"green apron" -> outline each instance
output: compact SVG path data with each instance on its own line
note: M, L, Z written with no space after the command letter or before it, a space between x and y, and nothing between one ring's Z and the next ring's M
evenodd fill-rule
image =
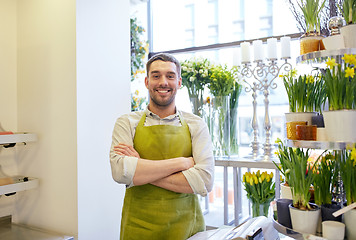
M145 240L145 239L152 240L160 239L165 240L169 239L180 240L186 239L198 232L206 230L204 220L197 196L194 194L186 194L173 192L150 184L140 185L126 189L122 217L120 240L136 239ZM192 156L191 136L186 122L179 116L182 126L160 125L148 126L144 126L146 115L145 113L137 126L134 141L134 146L141 158L153 160L160 160L178 157L188 157Z

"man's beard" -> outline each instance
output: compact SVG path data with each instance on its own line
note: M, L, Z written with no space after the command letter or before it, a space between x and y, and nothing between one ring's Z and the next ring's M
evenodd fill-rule
M165 98L163 99L155 94L150 94L150 98L152 102L156 105L161 107L168 106L174 101L176 95L176 91L173 90L175 89L171 89L172 95L169 96L169 98Z

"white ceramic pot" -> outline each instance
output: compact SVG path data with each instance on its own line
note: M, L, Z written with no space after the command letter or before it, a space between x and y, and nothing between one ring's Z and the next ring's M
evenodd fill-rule
M355 225L356 221L356 209L352 209L344 214L344 220L346 228L346 233L347 239L356 239L356 229Z
M292 206L292 203L289 207L291 218L292 225L293 229L294 230L301 233L306 233L310 234L315 235L317 230L318 225L318 221L320 217L321 212L319 207L317 205L309 203L315 207L315 209L307 211L298 209Z
M286 122L301 121L307 121L309 126L310 125L312 124L312 118L313 116L317 116L319 114L316 112L288 112L290 113L285 113Z
M336 34L338 35L333 35L322 39L324 45L327 51L328 50L334 50L341 49L345 48L344 39L344 37L340 34Z
M328 141L332 141L334 142L338 141L347 142L356 142L356 130L355 126L356 118L356 110L338 110L334 111L327 111L323 113L324 117L325 128L327 135Z
M286 186L285 183L281 183L280 186L281 192L280 197L283 199L291 199L292 201L292 194L290 186Z
M351 24L344 26L340 28L340 32L341 34L344 38L345 47L348 48L356 48L356 24Z

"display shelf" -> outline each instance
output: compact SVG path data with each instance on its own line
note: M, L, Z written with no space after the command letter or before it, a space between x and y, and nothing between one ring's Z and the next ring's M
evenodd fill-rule
M352 145L354 143L348 142L339 142L319 141L314 141L296 140L292 140L288 139L286 140L286 144L288 147L305 148L317 149L332 150L342 150L347 148L347 147Z
M0 145L15 143L22 143L33 142L37 141L37 135L33 133L13 133L15 134L0 135Z
M11 216L7 216L7 217L0 218L0 239L13 240L35 240L33 239L40 240L74 240L74 238L70 236L67 236L63 234L57 233L34 227L26 225L13 223L11 221Z
M20 176L16 177L13 177L14 183L1 186L0 187L0 195L9 194L16 192L18 192L33 189L38 187L39 183L39 179L35 178L31 178Z
M345 54L356 54L356 48L344 48L346 49L331 50L327 50L317 51L305 54L297 57L296 59L296 63L321 63L326 61L328 57L337 58L341 57L340 58Z

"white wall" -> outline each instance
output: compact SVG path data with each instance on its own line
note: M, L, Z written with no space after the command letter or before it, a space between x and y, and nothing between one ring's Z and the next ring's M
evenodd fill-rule
M120 225L122 202L124 191L124 186L120 186L112 180L109 162L109 150L111 142L111 135L116 118L120 115L130 111L130 64L129 1L107 0L103 1L97 0L77 0L77 70L78 142L78 203L79 239L118 239Z
M109 160L109 152L112 129L117 116L130 111L129 0L123 0L35 0L0 0L0 29L2 33L0 40L0 101L8 104L0 107L0 123L8 130L34 132L38 134L38 142L16 147L12 154L6 154L5 159L11 158L21 174L40 178L40 188L33 190L19 193L15 195L16 204L13 211L13 221L75 236L82 240L99 239L118 239L124 188L112 181ZM4 163L4 150L0 154L0 164Z

